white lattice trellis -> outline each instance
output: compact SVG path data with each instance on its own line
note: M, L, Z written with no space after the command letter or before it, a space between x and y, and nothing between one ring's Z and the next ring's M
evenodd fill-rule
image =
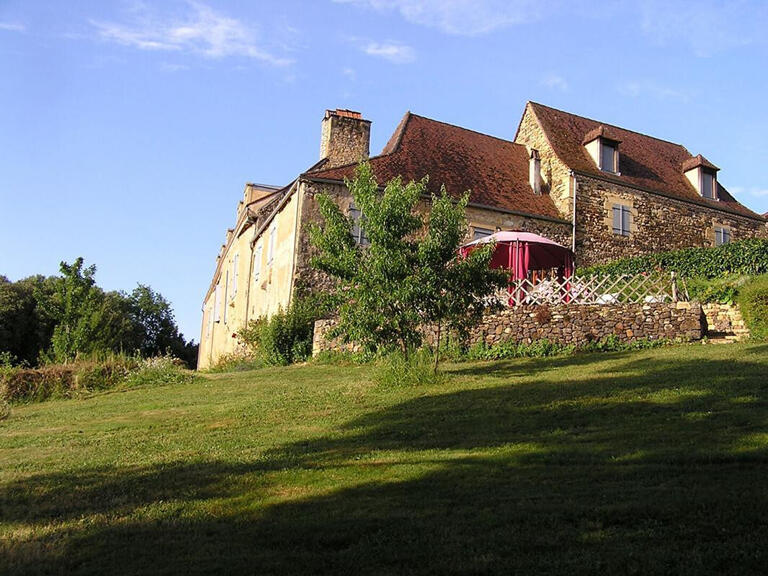
M558 279L545 279L535 283L528 279L522 279L511 282L509 289L499 293L496 297L500 302L511 305L558 304L564 303L573 304L601 304L667 302L681 300L674 274L637 274L639 275L597 276L584 276L574 275Z

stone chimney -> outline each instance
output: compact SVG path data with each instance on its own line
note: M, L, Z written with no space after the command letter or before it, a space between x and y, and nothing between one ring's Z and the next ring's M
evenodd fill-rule
M541 162L538 150L531 148L529 164L529 183L532 189L535 194L541 194Z
M328 162L324 165L324 169L361 161L369 157L370 133L371 121L363 119L361 113L344 109L326 110L322 123L320 158L327 158Z

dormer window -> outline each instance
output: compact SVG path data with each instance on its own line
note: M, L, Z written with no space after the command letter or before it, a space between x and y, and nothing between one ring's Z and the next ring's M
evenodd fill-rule
M710 172L702 169L701 176L701 193L704 198L715 199L716 196L715 191L715 187L716 177L714 172Z
M585 137L583 143L598 168L602 171L615 174L619 174L619 148L620 140L614 130L611 130L601 125L588 133Z
M611 142L601 139L600 147L601 147L599 168L603 171L614 173L618 172L617 166L618 154L618 146Z
M714 200L719 200L717 193L717 174L718 168L700 154L687 160L683 164L683 170L686 177L692 185L703 198Z

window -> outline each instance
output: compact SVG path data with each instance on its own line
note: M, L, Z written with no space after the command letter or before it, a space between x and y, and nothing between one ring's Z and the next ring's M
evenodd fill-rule
M617 156L617 148L615 144L601 140L600 145L600 169L607 172L616 173L618 172L616 164Z
M731 241L731 232L729 228L715 226L715 245L718 246L730 243Z
M370 243L363 226L361 226L361 222L364 220L364 216L360 210L356 208L354 204L351 204L349 210L349 216L353 223L352 226L352 235L358 245L366 245Z
M479 227L473 227L473 240L477 240L481 238L489 236L493 234L493 230Z
M701 172L701 193L704 198L712 199L716 199L715 188L715 181L716 183L715 175L711 172L703 170Z
M254 256L253 273L254 282L258 282L260 275L262 260L262 244L263 243L259 242L256 248Z
M269 240L267 254L267 263L272 264L274 257L274 253L276 238L277 227L277 223L273 221L269 234Z
M214 322L220 322L221 318L221 306L220 289L220 285L221 284L217 283L215 288L214 295Z
M631 211L630 207L626 205L614 204L612 210L613 233L619 235L626 236L630 236Z
M228 292L229 288L229 271L227 271L226 274L225 279L224 292L225 296ZM227 324L228 312L228 307L226 304L224 307L223 319L225 324Z
M239 265L239 254L235 254L233 258L232 265L232 279L230 295L230 299L234 299L237 293L238 287Z

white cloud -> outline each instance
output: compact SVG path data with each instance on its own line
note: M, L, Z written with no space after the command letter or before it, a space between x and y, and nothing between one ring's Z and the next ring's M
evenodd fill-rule
M23 24L15 22L0 22L0 30L19 32L25 32L27 27Z
M729 2L721 2L713 0L702 0L678 2L672 5L665 0L645 0L639 5L641 30L653 41L662 45L681 41L689 45L696 56L706 57L722 51L765 41L765 29L768 24L768 6L763 2L736 0Z
M236 56L254 59L276 66L284 66L290 64L292 60L274 55L259 42L253 25L247 24L218 12L203 4L190 1L188 14L160 19L143 7L136 11L131 24L90 21L96 28L100 37L104 40L148 51L172 51L196 54L215 59Z
M568 92L570 88L569 84L566 79L559 75L555 74L550 74L542 79L541 84L544 86L553 90L557 90L563 92Z
M542 2L535 0L333 0L339 3L348 3L365 6L378 11L396 11L408 22L435 28L449 34L472 36L485 34L503 28L540 19Z
M686 92L662 85L654 81L646 80L641 81L629 81L618 85L617 88L618 93L624 96L633 98L646 97L651 97L658 100L667 101L676 101L682 103L686 103L690 101L690 96Z
M369 42L362 47L363 52L372 56L381 58L393 63L402 64L413 62L415 59L415 51L409 46L400 43L386 42L388 43Z

